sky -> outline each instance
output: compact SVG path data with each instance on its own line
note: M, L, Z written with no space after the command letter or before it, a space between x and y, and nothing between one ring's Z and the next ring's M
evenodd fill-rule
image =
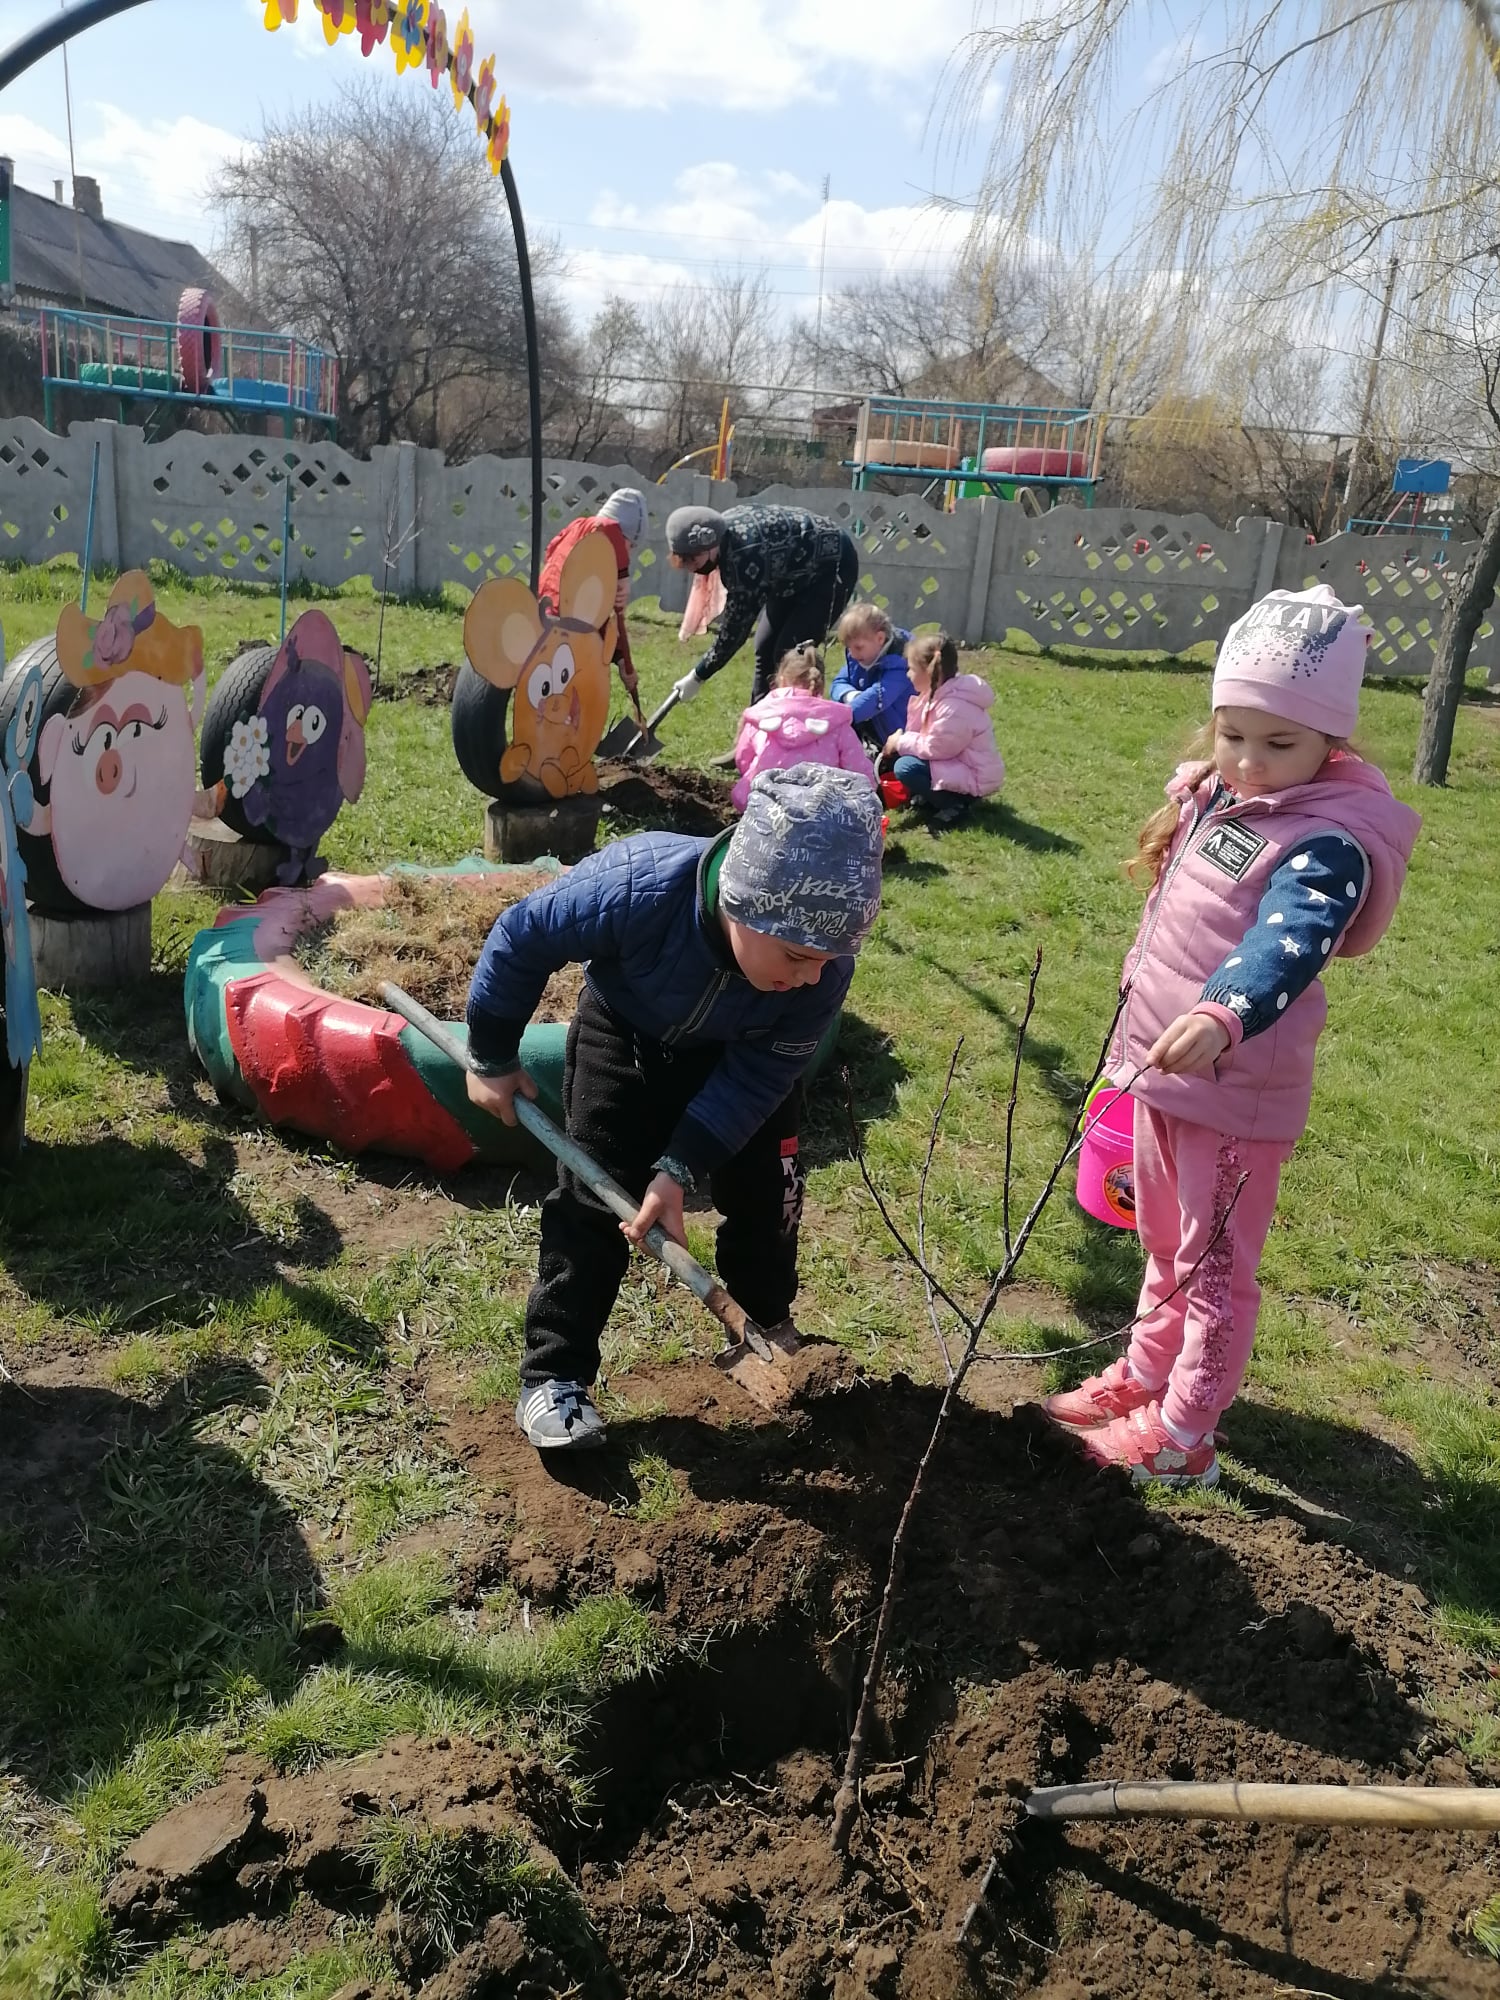
M964 215L932 206L933 194L963 194L979 163L942 139L940 94L945 71L973 18L973 0L576 0L560 10L529 0L469 0L479 54L495 53L499 83L512 105L512 161L530 233L556 237L567 256L569 302L584 319L612 292L644 305L665 285L706 280L716 268L763 266L785 314L814 312L826 240L825 294L854 279L944 266L965 236ZM106 216L214 250L215 225L203 192L217 162L252 142L266 113L282 114L329 95L361 69L395 92L429 88L411 73L398 78L388 48L364 62L353 39L329 49L310 0L294 27L266 33L264 0L152 0L120 19L77 36L68 47L76 170L99 179ZM63 54L50 55L0 97L0 151L15 158L19 184L44 192L71 180ZM0 0L0 48L37 24L57 0Z

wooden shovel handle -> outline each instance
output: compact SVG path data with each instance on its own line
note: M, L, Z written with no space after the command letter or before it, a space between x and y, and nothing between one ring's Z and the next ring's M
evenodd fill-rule
M643 1244L694 1293L737 1343L748 1344L763 1360L773 1358L761 1330L719 1283L681 1244L666 1236L659 1226L650 1228ZM531 1100L518 1093L512 1103L518 1122L623 1221L635 1221L639 1210L629 1194ZM379 987L381 1000L414 1027L462 1069L473 1072L472 1059L465 1043L444 1023L390 981Z
M1500 1829L1500 1788L1250 1783L1205 1783L1162 1781L1121 1782L1103 1781L1032 1790L1025 1803L1028 1816L1046 1820L1118 1818L1139 1816L1294 1823Z

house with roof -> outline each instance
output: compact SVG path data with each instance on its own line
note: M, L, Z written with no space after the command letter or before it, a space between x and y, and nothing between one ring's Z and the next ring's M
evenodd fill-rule
M31 321L50 308L127 316L160 321L175 321L182 292L196 287L211 291L238 324L253 324L248 307L218 270L191 243L168 240L106 218L97 179L76 176L71 207L63 201L63 182L55 182L52 197L14 185L13 163L0 158L0 180L10 168L10 309Z

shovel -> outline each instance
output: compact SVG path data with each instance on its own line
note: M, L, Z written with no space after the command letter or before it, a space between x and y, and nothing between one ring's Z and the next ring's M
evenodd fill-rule
M656 728L679 702L681 698L674 690L662 705L647 718L642 718L638 704L635 723L623 717L601 739L596 754L606 758L630 761L648 761L660 755L663 747L654 732Z
M797 1343L779 1338L774 1343L705 1268L658 1227L650 1229L644 1244L705 1306L725 1329L731 1343L714 1361L759 1403L770 1411L784 1406L791 1388L784 1362ZM533 1102L518 1093L513 1101L517 1121L622 1220L634 1220L638 1211L633 1199ZM467 1047L449 1028L393 983L383 982L379 990L383 1003L410 1023L452 1061L466 1071L473 1068Z

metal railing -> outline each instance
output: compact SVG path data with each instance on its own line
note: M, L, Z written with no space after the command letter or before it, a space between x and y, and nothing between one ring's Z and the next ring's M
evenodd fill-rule
M63 388L112 396L305 418L331 426L338 420L338 363L334 356L291 335L50 309L41 315L42 381L49 414L53 392ZM184 381L181 360L183 340L211 342L214 361L204 388L190 389Z

